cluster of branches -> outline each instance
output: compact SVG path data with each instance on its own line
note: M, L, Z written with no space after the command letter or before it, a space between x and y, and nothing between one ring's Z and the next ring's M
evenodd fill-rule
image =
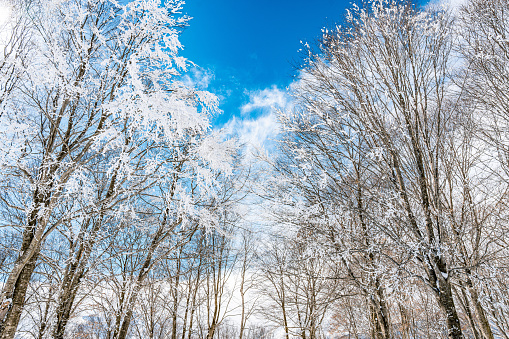
M508 174L509 100L509 3L504 0L471 0L455 11L434 7L418 8L407 1L373 0L360 7L354 6L347 14L344 25L324 32L317 51L309 50L299 80L290 88L295 99L295 109L278 113L284 132L279 157L272 161L273 179L264 192L272 208L275 220L284 227L287 244L298 243L292 256L306 250L298 258L307 267L322 260L321 268L308 275L304 268L294 271L286 269L273 282L279 306L283 309L293 297L289 295L293 289L286 281L315 281L305 292L316 291L331 278L336 283L328 289L328 298L306 298L317 310L313 319L323 318L319 309L332 302L326 324L340 334L357 337L388 338L438 337L491 339L496 336L508 338L507 257ZM301 332L300 338L317 338L316 323L309 322ZM277 263L288 256L272 250ZM282 318L279 325L288 328L288 321Z

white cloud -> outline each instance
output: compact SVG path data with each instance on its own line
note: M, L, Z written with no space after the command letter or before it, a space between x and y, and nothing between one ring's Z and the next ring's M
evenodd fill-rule
M186 86L203 90L207 89L210 83L215 77L214 73L208 69L204 69L197 66L191 68L188 72L183 75L181 80Z
M261 110L265 112L274 110L275 109L287 109L290 103L290 99L286 91L280 89L273 85L271 88L249 92L249 102L241 107L241 114L247 114L255 110Z
M457 8L467 3L467 1L465 0L452 0L446 1L448 0L444 1L451 6L453 8Z
M428 5L437 6L435 5L441 6L445 6L452 9L454 11L458 10L461 6L466 4L467 2L467 0L431 0Z
M280 130L279 124L277 118L277 111L291 109L292 105L292 101L286 90L279 89L277 86L249 92L249 102L240 107L242 117L234 117L225 124L223 128L228 135L235 135L241 143L245 144L247 148L248 157L257 151L269 150L273 148L275 140ZM259 114L252 118L247 116L254 111L258 111Z
M240 142L247 145L248 155L253 152L249 152L250 151L265 149L269 148L279 132L279 125L275 112L273 111L252 119L238 119L237 117L233 117L224 127L225 132L229 135L236 135Z

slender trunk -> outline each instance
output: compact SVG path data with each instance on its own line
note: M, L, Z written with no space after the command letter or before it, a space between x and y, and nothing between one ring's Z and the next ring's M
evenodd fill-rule
M53 336L54 339L64 339L65 329L70 318L73 304L77 294L78 288L83 274L77 274L73 276L72 282L66 288L62 290L59 299L59 303L56 310L57 320L54 331Z
M145 278L148 273L148 268L152 261L152 256L157 246L157 235L153 241L143 265L141 268L132 291L128 298L125 308L126 312L123 318L118 322L114 332L113 338L118 339L125 339L127 335L130 324L132 318L133 312L137 298L141 289L141 286ZM122 313L119 313L120 318Z
M23 239L19 256L14 264L14 266L9 275L2 288L1 301L5 314L0 325L0 338L13 338L14 333L12 329L14 325L14 332L17 325L14 321L16 315L23 307L28 282L24 283L26 279L30 280L40 249L40 245L46 224L43 220L47 220L48 212L40 219L39 213L49 204L49 195L39 193L38 187L33 194L33 201L34 207L28 215L28 221L23 232ZM7 331L12 334L5 334L4 331Z
M31 277L35 269L40 250L40 245L49 215L48 209L40 219L39 213L44 207L49 205L49 194L40 194L37 188L34 193L34 205L36 206L29 215L29 221L23 233L23 240L21 248L21 254L2 289L2 298L12 298L11 306L7 311L0 326L0 339L13 339L17 328L22 311L24 306L26 294Z
M239 335L239 339L243 339L243 335L245 327L245 303L244 286L244 282L242 279L240 291L241 297L241 319Z
M53 334L54 339L63 339L66 327L71 315L72 308L82 279L85 273L92 251L97 239L97 234L101 228L105 212L105 208L103 205L97 221L93 223L92 229L88 231L90 219L84 221L80 234L77 241L79 245L79 249L75 254L72 263L67 267L65 276L64 276L58 305L56 310L57 318ZM114 189L116 181L118 169L115 169L108 186L108 189L105 196L105 202L114 195Z
M141 289L141 284L144 279L139 277L133 290L129 298L126 309L126 313L121 324L120 328L117 329L117 333L112 336L116 339L126 339L128 332L134 309L137 298Z
M121 322L120 326L115 328L114 337L116 339L125 339L127 335L136 302L143 282L149 272L152 261L153 255L163 237L164 231L164 227L166 224L166 219L159 228L155 234L153 238L146 257L144 262L140 270L133 289L128 299L126 308L126 312Z
M450 282L445 272L447 272L445 265L438 257L433 258L436 269L429 269L428 274L430 282L436 287L434 289L437 299L439 305L446 317L446 320L448 332L448 337L451 339L464 339L454 301Z
M189 279L187 296L186 297L186 302L184 314L182 323L182 332L181 339L185 339L186 329L189 311L190 304L192 291L191 280L192 279Z
M384 339L384 337L382 333L382 329L380 325L380 321L378 318L379 312L377 312L376 308L376 304L375 304L372 299L370 303L371 324L371 337L375 339Z
M438 302L442 310L446 316L448 335L449 339L463 339L464 337L461 330L459 318L455 307L447 271L447 264L435 253L430 254L423 254L424 266L430 283L437 297ZM421 205L424 211L428 245L432 248L441 243L439 224L435 225L438 229L437 234L435 234L431 217L431 207L428 198L428 188L424 169L422 153L413 129L407 117L405 117L411 139L417 167L418 183L420 190ZM408 214L412 228L420 241L425 241L417 226L417 221L411 207L399 166L398 157L395 151L393 151L393 164L397 174L400 193L404 197L405 208Z
M213 320L209 327L207 335L207 339L213 339L214 334L216 330L217 325L216 320L214 317Z
M83 239L87 228L88 222L85 222L85 226L77 240L80 247L74 256L72 263L69 264L64 275L62 283L56 311L57 318L53 334L53 339L63 339L64 337L65 329L69 319L70 319L72 307L82 278L84 274L85 268L88 262L88 258L91 252L91 243L88 247Z
M286 308L285 302L284 283L282 278L281 280L281 297L282 295L281 301L281 305L283 318L283 322L285 333L286 339L288 339L290 338L288 322Z
M196 306L196 298L197 294L200 284L201 273L202 263L201 257L200 257L197 274L196 278L196 282L194 288L191 282L191 277L189 280L189 293L188 300L186 304L186 309L184 319L184 325L182 333L182 339L185 339L186 330L186 326L188 315L189 314L189 324L188 335L189 339L190 339L192 331L194 311ZM190 313L189 312L189 307L191 308Z
M492 330L481 303L480 302L478 294L469 276L466 281L476 312L480 325L483 336L487 339L494 339L494 336Z
M188 335L188 339L191 339L193 323L194 315L196 308L196 301L197 293L199 289L200 285L200 279L202 271L202 258L200 255L200 258L198 270L195 287L193 293L192 299L192 303L190 317ZM183 339L184 339L184 333L182 338Z
M119 307L116 311L115 321L115 325L109 324L108 329L108 333L106 338L110 339L114 339L118 333L118 331L121 325L122 317L126 303L125 302L126 297L128 297L127 292L128 294L128 287L129 283L124 275L118 302Z
M430 276L430 282L435 282L436 290L438 294L438 299L440 306L446 315L448 332L449 339L464 339L461 328L459 319L454 302L450 283L448 277L448 273L446 265L442 257L433 252L432 258L429 258L432 264L432 268L428 268L429 273L434 272ZM428 244L433 247L437 244L441 244L441 237L440 224L438 221L433 225L431 209L433 209L429 200L430 189L427 182L423 154L418 139L418 123L414 128L405 114L405 118L409 133L415 158L417 173L417 180L420 190L420 202L424 212L426 229L428 238ZM439 178L434 178L436 182Z
M401 303L398 303L399 311L400 311L401 323L401 329L402 339L410 339L410 327L407 310L405 308Z
M389 311L384 292L383 288L381 285L378 276L375 280L376 293L377 299L377 309L378 317L381 326L383 338L388 339L392 338L391 330L391 326L389 316Z
M193 323L194 316L195 310L195 305L193 305L192 309L191 309L189 325L188 335L188 339L191 339Z
M48 295L48 299L45 305L43 314L41 317L41 323L40 325L38 339L43 339L47 328L49 311L51 302L51 297L53 293L53 286L52 284L49 288Z
M389 317L389 312L387 304L385 300L384 291L383 287L378 276L375 276L375 293L371 293L370 298L374 304L375 310L377 314L377 320L380 324L381 328L380 331L382 338L389 339L392 337L391 332L391 327ZM359 184L356 187L357 211L362 232L364 245L368 248L371 247L371 243L367 224L366 223L364 212L364 204L362 188ZM378 267L374 254L370 252L367 257L370 264L375 272ZM360 170L356 167L356 177L358 184L362 181Z
M311 322L309 329L309 339L317 339L316 334L316 323L314 319L312 319Z
M350 321L350 323L354 333L355 339L359 339L359 334L357 328L356 321L353 310L351 304L350 300L348 300L348 310ZM350 327L349 325L349 338L350 336Z
M215 253L216 257L218 255L219 259L215 258L212 264L213 294L214 309L213 312L212 320L209 324L207 339L213 339L215 333L220 320L220 316L221 308L223 286L221 286L222 282L223 274L223 264L226 268L227 263L223 256L224 246L224 237L219 240L221 241L219 251L219 255ZM214 237L212 246L216 246ZM216 271L216 266L217 268L217 274Z
M475 339L482 339L479 334L479 333L477 329L476 323L471 311L470 306L466 292L464 286L460 283L460 288L461 294L458 293L457 289L453 287L453 290L457 296L458 299L470 323L471 328Z
M386 338L391 338L389 315L388 308L383 296L383 289L378 279L376 279L375 288L377 291L373 292L373 288L369 289L365 288L359 281L345 260L342 257L343 264L347 270L349 276L356 284L362 292L363 296L366 297L370 308L370 318L372 334L372 338L379 338L379 334L382 339ZM367 257L373 260L372 254Z
M176 339L177 337L177 323L178 301L178 291L180 279L181 269L180 271L181 265L181 261L180 257L182 253L183 247L181 247L179 255L179 257L177 260L177 271L176 273L173 299L172 322L172 334L171 338Z
M13 339L15 334L24 305L27 290L33 271L35 270L37 259L39 255L39 248L37 248L30 259L23 268L17 279L12 296L12 305L7 313L1 328L1 339Z
M243 336L247 319L246 320L245 307L245 278L246 274L247 258L247 249L245 245L244 250L244 258L242 267L241 278L240 292L241 298L241 315L240 324L239 339L243 339Z
M219 294L219 279L220 279L222 263L220 262L219 266L218 281L216 281L216 277L214 272L213 275L214 282L213 280L214 305L214 308L212 317L212 321L210 322L208 330L207 339L213 339L217 326L219 318L220 305Z

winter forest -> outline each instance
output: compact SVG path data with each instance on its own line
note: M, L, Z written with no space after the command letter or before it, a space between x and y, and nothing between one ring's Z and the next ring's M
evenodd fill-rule
M296 79L287 90L293 104L276 112L280 131L268 147L254 148L211 122L218 113L219 97L184 80L192 61L182 57L181 33L190 24L183 0L4 0L11 8L8 20L0 24L0 338L153 339L341 339L438 338L509 339L509 0L469 0L451 8L441 3L414 4L406 0L369 0L351 5L338 25L316 32L318 40L303 49Z

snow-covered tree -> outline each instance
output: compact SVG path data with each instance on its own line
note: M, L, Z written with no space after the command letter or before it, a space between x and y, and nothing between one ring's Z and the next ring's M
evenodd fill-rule
M22 75L14 81L10 72L1 70L1 82L3 91L0 121L1 213L10 217L2 219L3 226L22 235L21 245L14 260L8 264L9 271L2 289L2 302L10 305L0 328L2 338L13 338L23 306L29 282L46 240L51 239L53 231L66 225L68 238L73 244L61 293L74 293L98 236L106 225L115 224L122 228L124 219L146 225L147 213L152 215L153 251L169 236L169 231L192 226L215 227L220 214L213 203L218 172L228 177L235 151L232 142L223 142L220 135L210 133L210 115L214 113L218 101L214 95L185 86L179 79L188 62L177 54L182 47L177 37L190 18L180 14L182 1L137 0L126 3L109 0L58 0L41 2L34 1L14 12L19 22L27 22L30 49L22 51L23 59L7 56L1 61ZM62 309L58 314L59 318L71 309L72 297L61 295ZM55 334L60 338L64 333L59 329ZM20 34L18 30L10 30L8 34Z
M450 103L452 99L450 68L452 61L451 53L454 41L450 16L446 10L421 10L404 1L369 1L363 8L355 7L348 13L345 25L324 33L318 54L310 51L299 82L293 88L297 101L296 110L282 113L280 118L286 133L282 146L288 154L282 177L294 185L303 199L295 204L302 211L295 214L301 219L306 217L315 224L315 231L331 238L330 243L338 249L338 256L352 280L358 283L372 303L373 335L379 338L392 338L392 333L386 289L401 279L418 279L427 285L444 313L449 338L464 338L452 290L452 236L453 230L443 206L445 176L441 168L449 155L446 151L449 139L453 136L456 110Z

